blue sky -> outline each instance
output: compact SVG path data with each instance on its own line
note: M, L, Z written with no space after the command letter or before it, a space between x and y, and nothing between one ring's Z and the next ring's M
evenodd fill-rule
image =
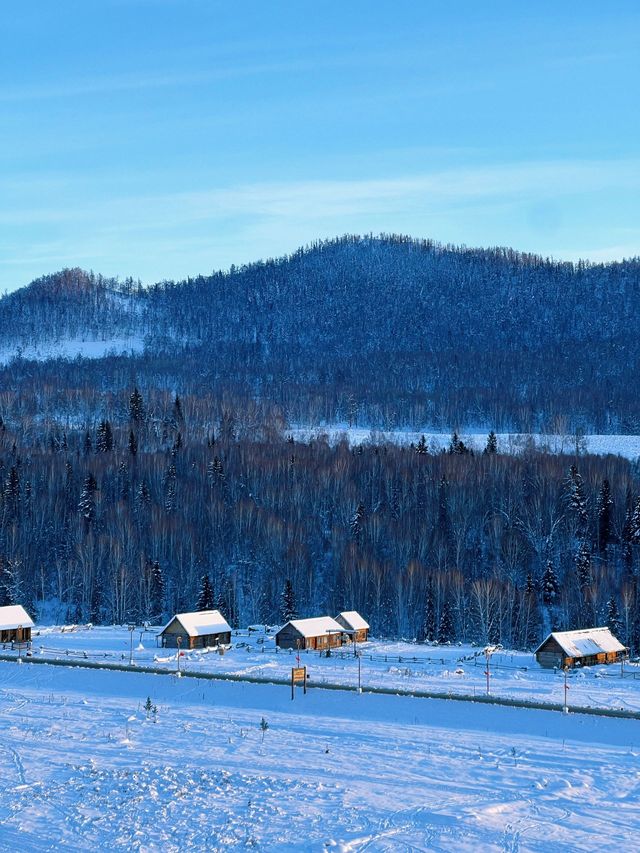
M190 275L285 253L313 240L349 232L398 232L466 245L506 245L559 258L605 260L640 255L640 122L637 100L640 89L640 3L402 2L305 2L215 2L211 0L32 0L3 9L0 65L0 291L18 288L41 274L76 265L111 275L140 277L145 283Z

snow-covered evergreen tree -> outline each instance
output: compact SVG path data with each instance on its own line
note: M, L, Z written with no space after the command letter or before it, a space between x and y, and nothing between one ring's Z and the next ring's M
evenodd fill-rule
M578 584L581 591L584 595L586 591L593 583L592 568L592 560L591 551L589 545L583 542L580 546L575 558L575 562Z
M161 619L164 611L164 581L160 563L156 560L152 564L150 591L151 618L156 619Z
M452 642L455 638L454 625L451 610L448 599L445 599L441 614L437 637L438 643L445 643Z
M582 541L587 534L589 521L587 501L583 481L575 465L571 465L567 481L567 498L568 506L574 520L574 532L577 540Z
M612 596L607 603L607 624L612 633L617 637L621 636L622 628L622 623L616 599Z
M427 587L425 602L425 607L423 629L423 637L426 641L433 642L436 638L436 618L432 579L430 577Z
M93 475L89 474L84 480L79 502L78 507L78 511L87 524L93 524L96 520L97 511L96 508L95 493L97 490L97 483Z
M285 582L281 598L280 615L282 622L285 623L297 616L295 594L291 580L287 579Z
M604 479L599 493L597 510L598 514L598 547L601 552L605 551L613 538L613 502L610 484L608 479Z
M542 595L543 603L548 606L555 604L560 590L560 584L552 561L548 559L542 578Z
M208 574L204 574L201 579L201 584L199 596L196 605L196 610L201 611L214 609L214 596L210 581Z
M145 418L145 408L143 399L141 393L136 386L130 397L129 406L129 416L131 421L137 424L139 424L143 422Z
M350 521L350 535L352 540L359 543L363 534L363 530L366 518L366 510L363 502L360 502L357 507Z
M497 437L494 431L491 430L487 438L487 442L485 447L483 453L487 455L492 454L496 454L498 450L498 446Z
M96 452L102 453L109 452L113 449L114 444L112 428L110 422L105 419L100 422L97 430L96 439Z
M449 454L465 454L470 453L470 451L466 444L460 439L456 431L454 431L452 435L448 451Z

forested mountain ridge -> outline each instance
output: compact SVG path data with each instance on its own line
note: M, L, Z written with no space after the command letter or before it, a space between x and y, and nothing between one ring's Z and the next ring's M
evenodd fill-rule
M531 648L549 627L574 628L607 621L635 648L640 648L640 466L618 457L588 457L577 438L571 456L525 449L518 455L501 454L493 437L484 453L471 454L456 435L448 451L435 451L425 440L407 448L372 440L362 447L287 439L287 423L346 421L374 426L487 423L491 428L637 430L639 406L635 370L640 354L640 287L637 261L598 266L562 264L501 250L464 250L393 237L349 238L314 245L291 256L178 283L162 282L149 289L72 269L44 278L0 300L0 330L4 352L22 350L0 369L0 604L18 600L60 619L101 622L154 619L201 604L203 590L234 624L284 619L280 598L286 587L300 616L355 608L365 613L377 634L425 639L495 641ZM39 345L101 343L100 358L28 358L34 338Z
M147 289L129 279L122 283L72 269L50 276L0 299L0 333L6 354L40 341L82 337L118 341L117 353L129 350L126 341L135 336L144 352L106 357L72 366L14 362L0 373L0 383L9 389L26 374L46 386L52 375L72 385L122 390L133 375L140 387L165 387L199 395L208 391L277 406L284 420L307 423L348 421L382 428L469 425L508 431L555 431L557 423L594 432L636 432L640 423L640 406L632 372L640 357L640 260L598 265L562 263L501 249L483 250L450 247L393 236L347 237L316 244L285 258L257 263L180 282L161 282Z

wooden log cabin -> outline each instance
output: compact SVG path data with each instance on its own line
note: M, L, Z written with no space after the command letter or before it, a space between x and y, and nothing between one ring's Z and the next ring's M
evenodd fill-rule
M608 627L600 627L573 631L559 632L552 632L535 651L536 659L540 665L546 668L558 668L615 663L628 657L629 649L617 640Z
M162 647L178 647L178 637L181 637L181 649L189 649L227 645L231 643L231 628L218 610L208 610L189 613L176 614L163 629L158 636Z
M34 623L22 605L10 605L8 606L0 607L0 644L4 647L8 644L29 644L31 641L31 633Z
M287 622L275 635L276 646L287 649L302 649L321 650L342 646L345 628L330 616L304 619L298 619Z
M358 643L367 642L369 633L369 624L362 618L358 612L354 611L346 611L341 613L336 617L336 621L345 628L349 640Z

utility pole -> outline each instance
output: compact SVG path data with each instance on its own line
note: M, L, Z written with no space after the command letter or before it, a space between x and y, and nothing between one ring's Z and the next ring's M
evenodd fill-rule
M129 624L128 629L130 633L130 651L129 666L133 666L133 634L135 630L135 624Z
M486 646L484 650L484 654L486 659L486 667L485 671L486 679L486 693L488 697L490 694L490 661L492 654L503 649L501 644L496 645L490 645Z
M177 655L177 673L179 677L180 675L180 653L181 655L180 649L182 641L182 636L178 635L176 639L177 647L178 648Z
M564 701L563 714L569 714L568 701L568 688L569 690L568 681L568 675L569 667L565 665L563 669L564 671Z
M357 657L358 661L358 693L360 694L362 693L361 680L361 653L358 653Z

